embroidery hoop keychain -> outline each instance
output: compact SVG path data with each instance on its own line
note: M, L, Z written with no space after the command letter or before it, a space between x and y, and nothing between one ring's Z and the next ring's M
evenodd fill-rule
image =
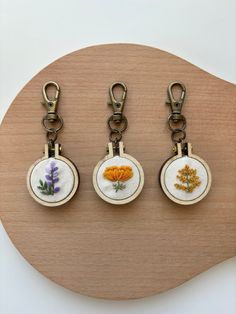
M186 118L181 114L182 106L184 102L186 91L185 85L182 82L176 81L169 84L167 92L169 101L165 102L170 105L172 112L168 118L168 126L172 133L171 137L175 145L173 149L175 155L166 161L162 167L160 173L160 183L163 191L170 200L182 205L188 205L196 203L203 199L208 193L211 186L212 178L210 168L204 160L198 156L192 153L192 147L191 143L185 142L186 134L185 127L186 129ZM176 100L173 95L173 87L178 87L181 91L181 95L179 100Z
M108 147L108 153L96 166L93 173L93 183L96 193L105 201L109 203L119 205L128 203L132 201L141 193L144 183L144 172L139 162L134 158L124 152L124 147L123 142L121 142L123 132L127 129L128 123L127 119L123 113L124 106L127 93L127 86L122 82L114 82L109 89L109 93L112 107L114 112L112 116L110 116L107 122L110 132ZM118 87L122 88L123 92L120 100L117 100L114 95L114 89Z
M60 92L60 87L56 82L50 81L45 83L42 90L44 101L42 103L46 108L48 112L42 119L42 124L47 132L46 134L48 142L45 146L44 155L42 158L37 160L29 169L27 177L27 186L30 194L35 201L45 206L53 207L61 205L69 201L74 195L79 185L79 173L75 165L68 159L62 156L61 155L61 144L55 143L57 139L57 134L63 126L63 119L57 112L57 108ZM52 100L48 98L47 90L50 86L56 88L54 99Z

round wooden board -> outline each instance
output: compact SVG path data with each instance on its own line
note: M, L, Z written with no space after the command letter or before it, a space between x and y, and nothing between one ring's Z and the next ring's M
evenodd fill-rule
M0 130L0 172L1 176L0 185L1 194L0 211L2 221L13 242L25 258L44 275L67 288L89 296L112 299L128 299L144 297L175 287L217 263L236 255L236 225L235 190L236 183L235 160L235 105L236 93L234 85L219 79L201 70L195 66L175 56L151 47L127 44L113 44L91 47L77 51L63 57L51 64L34 77L17 96L6 115ZM49 80L54 80L60 84L62 92L59 107L65 126L59 137L64 155L74 161L80 171L81 181L78 193L69 203L57 208L46 208L36 203L30 196L26 187L26 174L31 164L43 154L45 135L41 125L41 119L46 110L40 103L42 85ZM193 152L207 161L213 173L213 184L209 195L198 204L185 207L172 202L162 193L158 180L158 173L164 161L171 156L172 143L166 121L170 108L165 105L167 85L174 80L181 80L186 84L187 94L183 110L188 122L187 133L188 140L193 144ZM127 153L135 157L143 166L145 174L145 187L139 198L127 205L117 206L106 203L97 196L92 185L93 167L105 156L108 137L106 120L111 114L111 108L107 106L109 85L116 80L124 81L129 89L124 111L130 125L123 138Z

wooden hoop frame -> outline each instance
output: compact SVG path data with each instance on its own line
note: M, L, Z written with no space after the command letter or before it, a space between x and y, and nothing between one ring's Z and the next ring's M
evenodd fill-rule
M27 187L30 194L34 200L42 205L50 207L54 207L62 205L66 203L73 197L77 190L79 185L80 180L79 177L79 173L77 169L73 163L68 159L60 155L59 151L59 144L55 144L55 154L54 158L62 161L66 163L70 168L73 174L74 181L73 183L73 187L70 193L67 197L62 200L58 202L47 202L39 198L34 192L31 185L31 176L32 172L36 165L37 165L44 160L48 159L49 157L49 151L48 144L45 144L45 153L43 158L37 160L29 169L27 176Z
M108 143L108 155L105 156L104 159L100 160L96 166L95 167L93 173L93 185L96 192L103 200L109 203L116 205L121 205L129 203L138 197L142 190L144 185L144 173L141 164L133 157L125 153L124 152L124 147L123 142L119 142L119 156L127 159L131 161L135 164L138 169L140 176L140 183L137 189L134 194L133 194L129 197L125 199L119 200L115 200L108 197L102 193L98 185L97 180L97 174L102 164L106 161L114 157L113 148L113 147L112 142Z
M171 163L180 158L183 156L182 151L181 144L177 142L176 148L177 146L177 154L166 161L161 170L160 177L160 181L161 187L163 191L167 196L170 199L174 202L183 205L189 205L194 204L198 202L204 198L208 193L211 187L212 179L212 177L210 169L208 165L203 159L196 155L192 154L192 147L191 143L187 143L188 151L188 156L191 158L195 159L201 163L204 167L207 173L208 178L206 187L203 193L198 197L193 200L189 200L187 201L178 199L171 194L167 188L165 182L165 174L167 169L170 165Z

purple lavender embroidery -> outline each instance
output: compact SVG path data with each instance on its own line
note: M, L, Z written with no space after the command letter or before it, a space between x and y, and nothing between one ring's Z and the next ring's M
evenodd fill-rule
M46 173L45 177L46 181L43 182L40 178L39 183L40 184L38 187L38 188L42 194L47 195L54 195L54 194L59 192L60 191L60 187L56 187L55 184L59 182L58 167L56 167L55 161L51 161L49 166L46 167Z

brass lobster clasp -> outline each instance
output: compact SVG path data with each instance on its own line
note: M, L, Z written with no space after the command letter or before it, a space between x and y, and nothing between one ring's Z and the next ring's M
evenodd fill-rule
M186 93L186 88L184 84L182 82L178 81L175 81L170 83L167 90L168 97L169 99L165 102L171 106L172 114L172 120L175 122L179 121L181 118L181 114L182 108L184 101ZM174 86L176 86L180 88L181 92L180 98L179 99L175 99L173 95L173 90Z
M127 93L127 86L122 82L115 82L110 86L109 93L110 97L110 101L108 104L112 105L114 113L113 114L113 121L116 123L120 123L122 119L122 114L126 97ZM114 88L116 87L121 87L123 91L121 96L120 100L117 100L114 95Z
M47 115L47 120L51 121L52 122L58 119L57 110L57 105L59 98L60 92L60 88L58 84L56 82L52 81L49 81L45 83L42 90L44 100L45 101L41 103L45 106L48 112ZM56 90L55 91L55 95L53 99L49 99L47 92L47 90L49 86L54 86Z

